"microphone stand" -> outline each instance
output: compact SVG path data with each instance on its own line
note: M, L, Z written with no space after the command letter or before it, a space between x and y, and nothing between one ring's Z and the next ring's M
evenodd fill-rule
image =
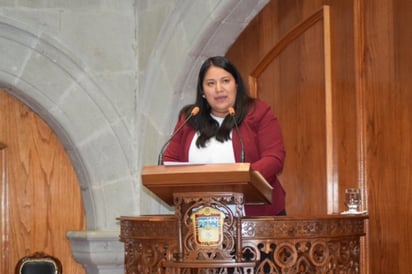
M199 107L195 106L192 110L190 114L179 127L179 128L175 130L173 134L171 135L167 141L162 147L160 152L158 156L158 165L163 165L163 155L167 147L167 146L174 137L186 124L193 116L197 115L199 111Z
M245 156L244 145L242 137L240 133L240 132L235 116L235 112L233 107L230 107L229 109L229 113L232 117L234 122L236 132L238 136L241 146L241 151L240 160L242 163L245 162Z

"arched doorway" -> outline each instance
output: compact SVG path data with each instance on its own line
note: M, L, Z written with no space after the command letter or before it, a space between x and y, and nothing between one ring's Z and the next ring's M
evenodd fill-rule
M0 191L0 212L2 213L0 251L1 256L0 273L14 273L14 268L19 258L40 251L53 255L61 260L66 273L79 274L85 273L84 269L74 261L71 252L70 243L66 237L67 230L85 230L85 217L78 180L66 152L55 134L41 118L13 96L0 89L0 140L3 144L1 165L2 175Z

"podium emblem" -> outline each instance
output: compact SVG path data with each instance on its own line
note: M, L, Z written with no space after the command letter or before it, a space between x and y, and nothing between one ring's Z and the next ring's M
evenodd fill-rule
M191 217L194 228L194 236L196 244L200 246L206 246L208 247L213 246L217 246L221 244L223 239L223 226L225 215L220 211L211 207L204 207L199 210L193 213Z

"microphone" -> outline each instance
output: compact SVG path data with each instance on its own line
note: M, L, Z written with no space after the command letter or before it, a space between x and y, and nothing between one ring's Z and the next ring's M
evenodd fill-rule
M230 107L228 110L230 115L232 116L234 123L237 134L238 135L241 146L241 153L240 160L242 163L245 162L245 154L243 140L241 136L240 132L235 116L235 111L233 107Z
M194 106L191 112L180 126L174 132L167 141L162 147L158 157L158 165L163 165L163 155L167 147L167 146L174 137L184 126L192 117L197 115L198 114L200 110L198 106Z

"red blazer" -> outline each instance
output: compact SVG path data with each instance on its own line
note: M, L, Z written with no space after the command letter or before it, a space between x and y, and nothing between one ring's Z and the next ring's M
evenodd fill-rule
M276 176L282 171L285 157L285 151L280 127L277 119L272 112L268 104L260 100L256 100L255 108L252 106L245 118L239 126L240 134L243 140L245 155L245 161L250 163L253 170L259 171L264 178L273 186L272 205L245 205L246 216L271 216L276 215L285 209L285 192ZM163 156L164 161L168 161L187 162L190 145L196 131L190 125L185 125L182 129L170 142ZM240 162L241 145L237 134L233 131L232 138L233 148L236 162ZM179 127L186 118L182 116L176 125L175 129Z

